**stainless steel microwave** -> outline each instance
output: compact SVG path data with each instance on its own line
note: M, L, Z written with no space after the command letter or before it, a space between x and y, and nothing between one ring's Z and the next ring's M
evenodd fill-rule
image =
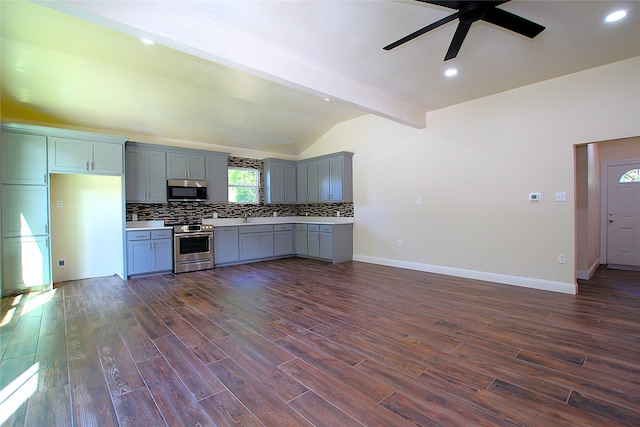
M199 180L181 180L171 179L167 181L167 197L168 201L207 201L207 182Z

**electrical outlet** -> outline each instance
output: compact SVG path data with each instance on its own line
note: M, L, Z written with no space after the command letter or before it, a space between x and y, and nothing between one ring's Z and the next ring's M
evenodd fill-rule
M422 199L423 198L419 197L417 199L417 205L422 205Z
M67 267L66 266L66 260L64 259L58 259L57 262L57 266L61 268Z
M558 257L558 262L561 264L566 264L566 254L559 254Z
M56 201L56 208L63 208L63 201Z
M555 195L555 201L558 202L566 202L567 200L567 196L566 192L556 192Z
M402 240L399 239L397 242L397 246L398 248L402 248Z

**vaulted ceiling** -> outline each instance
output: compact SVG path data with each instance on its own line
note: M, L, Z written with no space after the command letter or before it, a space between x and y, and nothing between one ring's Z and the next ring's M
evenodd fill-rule
M451 22L388 52L382 47L453 12L449 9L416 1L102 1L0 1L2 57L2 118L85 129L101 130L150 141L185 141L297 155L337 123L371 112L418 128L428 126L425 112L522 86L640 55L640 4L636 1L511 1L499 7L547 27L538 37L530 39L482 21L474 23L456 59L443 61L458 21ZM604 16L617 9L627 9L628 17L616 23L604 23ZM452 78L444 77L445 69L456 67L459 74ZM156 41L151 46L140 43L141 35Z

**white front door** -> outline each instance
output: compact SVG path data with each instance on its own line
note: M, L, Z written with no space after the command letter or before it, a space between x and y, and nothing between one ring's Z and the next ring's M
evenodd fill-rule
M638 175L640 168L640 163L635 164L613 165L607 166L607 208L606 212L607 230L607 263L631 266L640 266L640 179Z

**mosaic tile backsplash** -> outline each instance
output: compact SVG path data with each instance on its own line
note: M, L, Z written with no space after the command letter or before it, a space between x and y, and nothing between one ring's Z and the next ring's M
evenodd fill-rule
M247 215L253 217L264 217L273 216L274 212L279 216L336 216L336 212L340 211L340 216L349 217L354 217L353 202L337 203L295 204L289 205L280 204L270 205L264 203L264 177L262 160L229 156L229 165L239 167L254 167L259 169L261 181L260 185L259 204L216 203L198 202L172 202L156 204L126 203L126 214L127 220L131 220L133 214L138 214L138 221L159 220L164 220L166 225L187 224L200 223L203 218L213 218L214 212L221 218L238 218Z

